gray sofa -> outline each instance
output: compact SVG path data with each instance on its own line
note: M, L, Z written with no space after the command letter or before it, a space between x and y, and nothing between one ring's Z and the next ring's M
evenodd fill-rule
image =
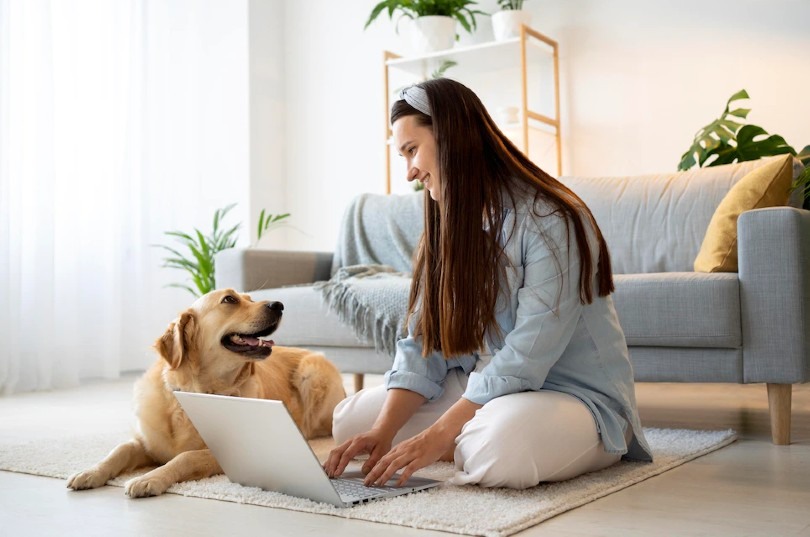
M560 179L581 196L593 211L611 250L616 286L614 301L627 340L636 380L648 382L700 382L767 383L774 444L790 443L791 385L810 381L810 212L789 206L746 211L737 220L739 272L699 273L692 268L713 213L731 187L749 172L769 161L764 160L668 174L631 177L595 178L564 177ZM351 260L346 244L359 243L381 263L402 271L410 270L410 257L421 230L421 194L388 196L366 194L359 196L345 214L337 252L274 251L257 249L230 249L216 257L216 285L252 293L253 298L279 300L285 304L285 321L273 338L280 344L305 347L323 352L345 373L355 373L355 387L362 387L362 374L384 374L393 360L388 354L376 351L372 341L359 337L331 311L311 283L327 280ZM375 216L381 211L402 214L382 227ZM391 242L405 247L389 248Z

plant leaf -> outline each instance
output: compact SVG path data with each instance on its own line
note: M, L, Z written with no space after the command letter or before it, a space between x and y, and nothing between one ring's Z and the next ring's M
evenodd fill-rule
M741 89L730 97L727 102L728 105L732 102L743 99L747 99L750 98L749 95L745 89Z
M190 236L188 234L177 231L167 231L169 232L164 232L164 234L176 237L187 241L192 242L195 240Z
M746 119L748 114L750 113L751 109L747 109L739 108L728 112L728 115L730 115L741 118Z
M757 160L759 158L781 154L796 154L795 150L786 142L782 136L776 135L770 135L761 127L754 125L745 125L739 132L737 136L737 157L739 161Z
M261 238L264 227L265 209L262 209L259 216L258 227L258 231L257 238L259 239Z
M376 19L384 8L389 7L389 18L391 17L392 9L388 4L390 4L390 2L384 0L375 5L369 17L364 26L364 30Z
M197 297L201 296L199 293L187 285L174 283L172 284L168 284L164 287L170 287L183 289L187 291L193 295L193 296Z

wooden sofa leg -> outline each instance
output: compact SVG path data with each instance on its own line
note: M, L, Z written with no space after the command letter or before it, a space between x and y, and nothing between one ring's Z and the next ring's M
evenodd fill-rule
M780 384L768 383L767 388L769 404L772 442L777 445L790 445L791 421L791 408L792 388L792 384Z
M364 374L359 374L355 373L353 376L354 380L354 392L356 393L363 389L364 381Z

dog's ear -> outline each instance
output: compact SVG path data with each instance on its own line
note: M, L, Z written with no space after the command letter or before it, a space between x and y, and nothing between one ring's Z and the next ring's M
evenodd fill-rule
M194 350L194 345L196 330L196 320L194 314L191 310L187 310L186 312L182 313L178 319L170 323L165 333L156 341L154 346L159 355L168 362L172 369L177 369L187 358L190 352Z

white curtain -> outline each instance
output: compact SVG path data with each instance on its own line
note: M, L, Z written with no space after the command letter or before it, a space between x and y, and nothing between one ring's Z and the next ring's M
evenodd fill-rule
M214 118L207 112L211 91L192 89L224 74L205 58L221 53L220 66L241 65L228 53L247 54L237 42L244 14L219 6L201 14L192 1L149 4L146 0L0 0L0 394L77 385L83 378L114 378L123 370L144 368L154 359L149 346L180 308L188 305L192 296L165 287L166 282L183 280L184 275L160 268L161 252L152 245L168 242L163 231L207 225L214 208L245 200L246 194L239 191L221 195L223 179L238 183L247 173L246 82L214 84L227 110ZM202 136L199 131L207 127L231 127L235 123L238 132ZM212 169L229 169L230 177L210 175ZM200 156L217 148L216 156ZM213 45L206 39L211 35L218 36Z

